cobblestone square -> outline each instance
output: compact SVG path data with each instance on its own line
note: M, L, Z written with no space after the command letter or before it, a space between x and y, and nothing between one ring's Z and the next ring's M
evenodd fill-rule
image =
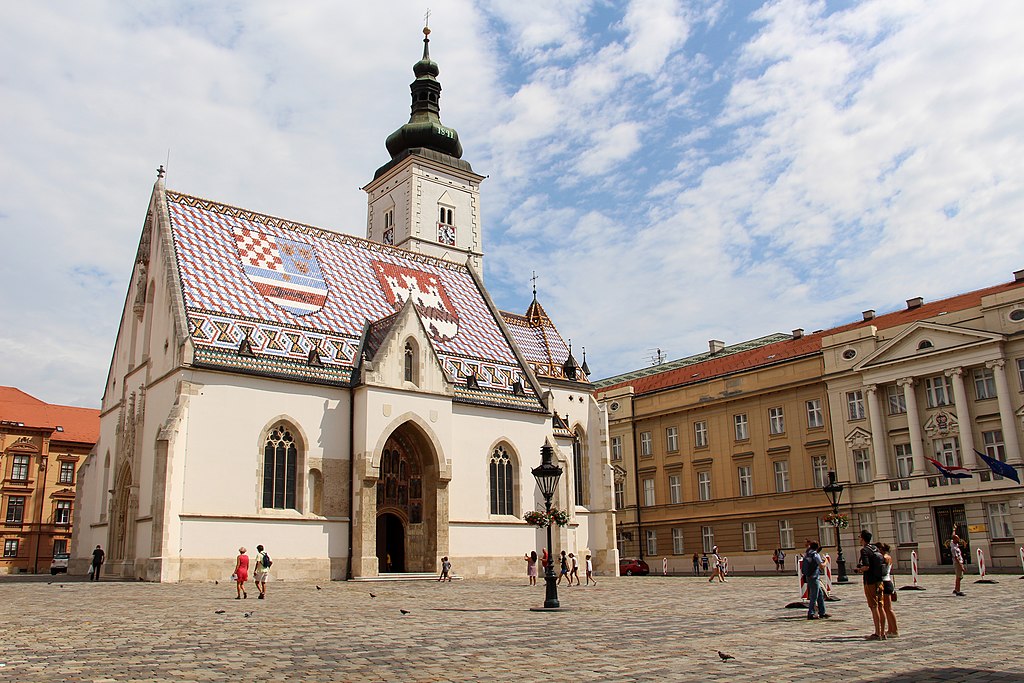
M471 579L443 584L434 582L346 583L273 583L267 600L235 600L233 584L84 583L78 577L47 579L12 577L0 580L0 600L8 622L0 650L0 681L241 680L294 681L530 681L553 680L594 681L786 681L818 677L843 681L1024 681L1021 635L1024 582L1013 575L996 577L997 584L977 585L965 578L965 598L952 597L950 576L924 576L925 592L901 591L896 608L902 636L882 642L864 641L872 625L858 582L837 589L842 601L828 603L833 619L808 622L804 611L783 607L796 597L796 577L733 577L725 585L689 577L600 578L598 587L560 587L563 613L536 613L528 610L543 603L543 586L527 587L525 582ZM736 657L721 663L718 649Z

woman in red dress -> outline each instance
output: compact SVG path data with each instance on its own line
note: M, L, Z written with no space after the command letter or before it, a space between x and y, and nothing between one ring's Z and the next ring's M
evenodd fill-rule
M239 547L239 554L236 559L236 564L233 575L236 581L236 586L237 594L236 599L247 598L244 585L247 580L248 576L249 558L246 553L246 547Z

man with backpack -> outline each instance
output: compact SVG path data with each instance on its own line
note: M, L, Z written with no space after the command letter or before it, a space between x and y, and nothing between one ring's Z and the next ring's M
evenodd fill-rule
M865 596L872 615L874 630L872 634L864 637L868 640L886 640L886 634L884 628L882 605L882 584L884 559L876 546L871 543L872 533L865 529L860 532L861 544L861 551L856 571L862 574Z
M268 553L265 552L263 545L256 545L257 554L254 559L255 568L253 573L255 585L259 591L258 599L265 599L266 593L266 583L272 565L272 561Z
M819 553L820 547L819 543L815 541L808 541L808 547L801 563L802 574L808 588L808 607L807 620L831 618L825 611L824 593L820 585L821 571L824 563ZM817 615L814 614L817 607Z

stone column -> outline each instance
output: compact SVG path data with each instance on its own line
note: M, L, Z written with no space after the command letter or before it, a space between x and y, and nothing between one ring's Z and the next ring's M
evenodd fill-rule
M923 448L922 430L914 386L915 382L913 378L902 378L897 382L903 389L906 405L909 430L910 434L913 463L913 474L922 475L926 473L926 469Z
M1018 441L1015 416L1010 399L1010 392L1005 369L1006 359L999 359L986 363L986 367L992 369L996 385L998 404L1007 462L1014 464L1021 464L1022 460Z
M875 384L866 387L868 403L868 415L872 434L873 460L875 470L874 481L885 480L889 478L888 456L886 444L885 426L878 396L878 388Z
M945 375L952 379L954 397L956 413L959 426L959 436L962 461L965 468L972 470L977 467L977 458L974 452L973 429L967 396L963 379L963 370L960 366L945 371Z

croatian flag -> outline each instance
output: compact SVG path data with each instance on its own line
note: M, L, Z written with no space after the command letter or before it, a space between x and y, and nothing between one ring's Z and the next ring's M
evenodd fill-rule
M944 465L934 459L928 458L924 458L927 460L944 476L947 478L963 479L964 478L973 478L973 476L967 468L956 466L950 466Z
M247 228L235 227L233 231L241 264L246 275L260 293L273 303L297 315L306 315L320 310L324 304L329 290L322 273L315 251L311 245L294 240L264 234Z
M982 458L994 473L1013 480L1020 484L1019 475L1014 467L997 459L991 457L975 449L975 453Z

